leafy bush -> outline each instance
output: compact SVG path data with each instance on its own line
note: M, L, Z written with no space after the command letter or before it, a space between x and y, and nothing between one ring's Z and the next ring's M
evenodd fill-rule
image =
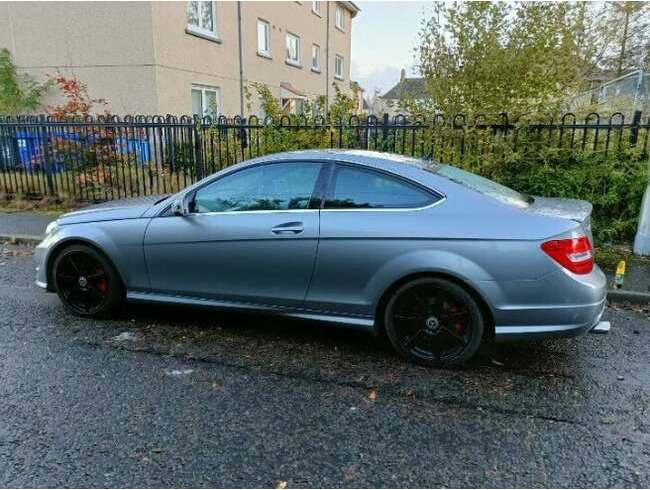
M538 152L524 156L522 152L511 155L509 161L495 167L489 176L504 184L529 194L551 197L565 197L585 200L593 203L592 223L595 241L599 243L626 242L632 241L637 228L640 205L647 183L647 163L639 158L637 153L628 148L606 154L601 152L575 151L571 153L566 150L554 148L542 148Z
M10 53L5 47L0 50L0 114L20 114L24 112L36 110L41 105L41 99L50 87L50 83L38 83L29 76L25 75L19 75Z

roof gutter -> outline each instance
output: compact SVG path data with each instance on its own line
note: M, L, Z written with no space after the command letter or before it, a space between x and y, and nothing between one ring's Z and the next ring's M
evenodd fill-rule
M339 3L341 4L351 12L353 19L361 10L354 2L350 1L340 1Z

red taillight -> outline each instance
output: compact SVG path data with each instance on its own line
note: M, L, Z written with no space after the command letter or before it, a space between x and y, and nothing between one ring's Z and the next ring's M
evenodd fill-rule
M564 267L575 274L585 274L590 273L593 269L594 261L593 250L591 244L586 236L583 236L578 238L553 240L546 242L541 245L542 250Z

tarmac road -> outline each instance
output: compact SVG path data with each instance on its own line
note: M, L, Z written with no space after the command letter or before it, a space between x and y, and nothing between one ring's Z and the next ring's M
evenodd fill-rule
M205 487L273 487L277 481L287 481L287 487L649 487L650 483L650 323L648 315L630 308L611 307L605 317L614 324L610 335L502 346L460 370L427 369L404 362L381 342L366 334L310 323L204 310L138 307L122 318L108 321L85 321L66 314L56 297L33 286L33 266L28 248L0 244L0 487Z

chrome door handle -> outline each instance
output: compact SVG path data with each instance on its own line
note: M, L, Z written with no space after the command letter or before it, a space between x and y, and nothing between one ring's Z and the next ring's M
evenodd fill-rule
M304 226L303 222L289 222L278 225L271 229L272 233L280 235L287 234L299 234L304 230Z

